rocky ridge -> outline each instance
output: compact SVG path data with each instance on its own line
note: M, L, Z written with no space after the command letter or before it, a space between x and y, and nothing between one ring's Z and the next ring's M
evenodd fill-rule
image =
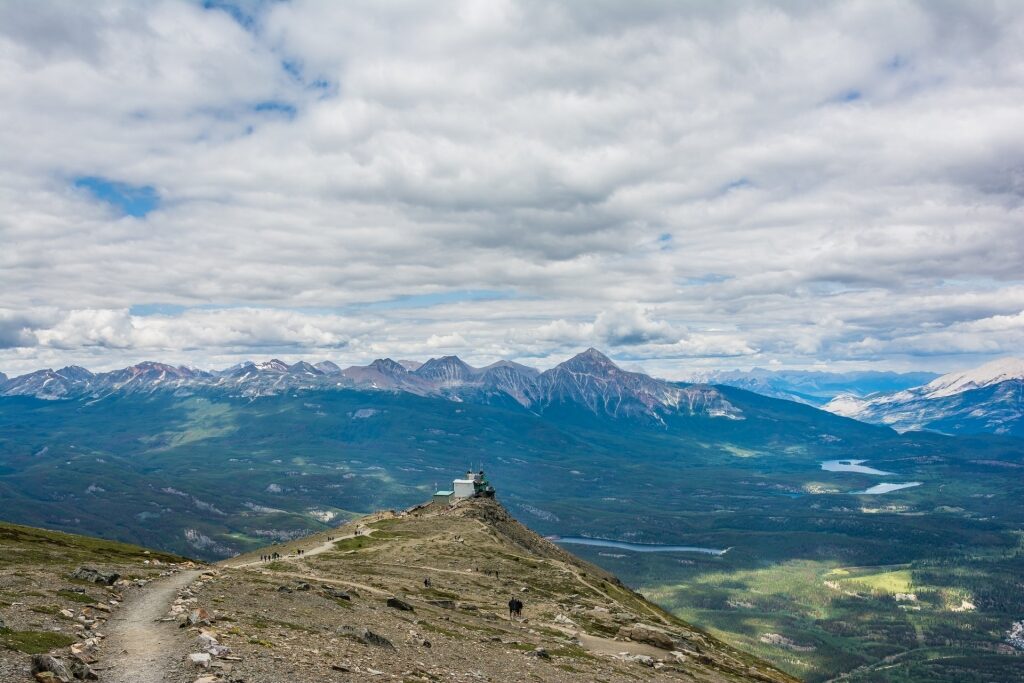
M205 569L137 549L101 566L69 568L67 564L21 562L0 570L0 584L8 591L29 572L35 585L55 591L71 580L110 605L110 624L102 618L69 626L64 641L36 646L34 654L0 650L0 674L5 681L74 681L98 676L109 683L236 683L389 680L414 682L459 681L705 681L793 681L790 677L671 616L621 584L615 577L579 559L520 525L494 500L466 500L454 506L428 505L371 515L325 533L265 549ZM24 628L23 610L3 609L8 628ZM147 651L146 631L159 632L160 658ZM520 617L509 616L507 602L514 596L525 604ZM60 534L61 542L70 545L94 540ZM165 601L152 617L155 597Z

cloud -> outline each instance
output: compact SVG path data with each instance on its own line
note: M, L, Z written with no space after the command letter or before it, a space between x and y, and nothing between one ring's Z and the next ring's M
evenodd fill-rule
M110 2L0 4L0 149L0 367L21 369L70 357L109 367L150 353L204 365L282 349L301 357L332 353L356 362L369 356L456 353L484 361L507 357L541 361L595 344L668 375L687 364L848 363L946 368L1019 349L1018 337L987 322L1020 315L1024 267L1024 133L1019 114L1024 82L1024 15L1005 3L660 3L439 2L424 5L365 3Z
M665 321L653 320L649 317L649 311L635 305L620 305L599 314L594 322L593 331L600 339L614 346L628 346L655 341L672 343L678 340L681 334Z

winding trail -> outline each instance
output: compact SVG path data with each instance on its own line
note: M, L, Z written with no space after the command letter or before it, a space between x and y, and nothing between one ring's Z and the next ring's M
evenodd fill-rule
M151 582L145 588L132 594L110 619L106 629L108 637L104 643L104 650L110 655L104 658L105 670L102 677L103 683L163 683L165 671L170 670L169 661L175 654L174 638L178 630L176 623L159 621L166 617L178 590L187 586L199 576L202 570L189 570Z
M305 548L303 554L299 555L292 553L281 556L278 561L293 561L300 560L332 550L338 541L359 537L367 537L372 536L374 530L370 530L362 533L355 533L334 537L315 546L310 548ZM239 562L234 558L220 562L219 565L223 567L237 569L258 566L266 564L268 562L258 559L251 560L244 562ZM301 547L301 543L296 547Z

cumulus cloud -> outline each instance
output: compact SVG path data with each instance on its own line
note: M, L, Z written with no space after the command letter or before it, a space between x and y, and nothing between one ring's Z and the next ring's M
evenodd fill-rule
M0 4L0 149L0 368L13 372L67 358L109 367L151 354L204 365L275 350L361 362L372 356L457 353L482 362L504 357L543 362L582 346L599 345L669 376L685 365L853 363L942 369L1020 350L1014 319L1024 308L1024 124L1024 16L1011 4L989 1L955 4L908 0L886 3L539 3L529 0L411 4L293 2L204 5L182 0ZM145 210L126 211L94 190L99 182L151 193ZM174 308L158 316L131 313L158 304ZM486 301L460 292L501 292Z

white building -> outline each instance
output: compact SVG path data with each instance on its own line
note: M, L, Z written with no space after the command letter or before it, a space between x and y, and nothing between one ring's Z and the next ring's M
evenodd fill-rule
M470 498L474 496L476 491L475 486L475 481L471 478L464 479L457 479L453 480L454 499Z

